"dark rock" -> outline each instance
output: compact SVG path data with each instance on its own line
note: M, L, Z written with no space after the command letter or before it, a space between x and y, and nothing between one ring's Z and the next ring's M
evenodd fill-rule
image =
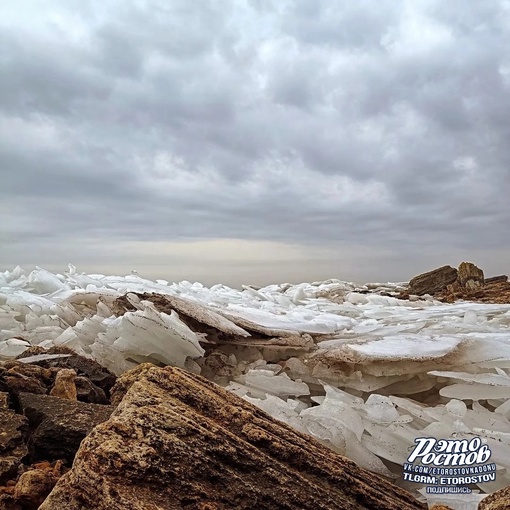
M24 510L22 506L18 503L16 501L13 495L8 493L4 493L0 492L0 510Z
M37 395L29 393L20 393L19 398L20 406L24 414L28 419L33 430L29 442L29 448L32 459L36 460L40 459L49 460L63 459L71 463L82 440L96 425L108 419L114 407L110 406L91 404L63 399L46 395Z
M485 284L500 283L498 282L506 283L508 280L508 276L506 275L498 275L500 276L488 277L490 278L485 278Z
M94 384L87 378L82 376L78 376L75 380L75 384L77 392L77 398L79 401L98 404L109 404L109 401L103 389L100 388Z
M459 265L458 272L458 281L460 286L470 291L474 291L479 290L484 287L484 274L482 270L475 265L469 262L463 262Z
M423 510L427 508L405 491L376 475L360 468L353 462L333 452L315 440L274 419L246 401L199 376L171 367L159 368L151 367L137 373L136 379L109 420L95 428L82 443L71 470L60 479L39 510L122 510L133 507L139 510L160 509L227 509L376 510Z
M428 294L432 295L443 290L448 285L456 281L458 276L458 270L452 267L447 265L419 275L410 280L409 284L408 293L412 295L423 295Z
M0 410L0 484L1 484L15 476L21 463L21 461L26 455L28 451L25 442L28 429L28 423L25 417L17 414L10 410Z

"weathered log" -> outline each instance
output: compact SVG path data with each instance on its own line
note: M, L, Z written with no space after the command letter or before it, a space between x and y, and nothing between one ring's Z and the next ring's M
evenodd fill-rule
M408 293L412 295L419 295L430 294L432 295L443 290L448 285L456 281L458 276L458 270L452 267L447 265L419 275L410 280L409 284Z
M130 386L129 375L118 391L127 392L110 419L94 429L81 445L71 470L61 478L39 510L117 510L131 508L139 510L160 509L264 509L419 510L427 508L408 493L380 477L360 468L353 462L333 452L312 438L296 431L233 394L199 376L171 367L159 368L148 367L138 371L138 380Z

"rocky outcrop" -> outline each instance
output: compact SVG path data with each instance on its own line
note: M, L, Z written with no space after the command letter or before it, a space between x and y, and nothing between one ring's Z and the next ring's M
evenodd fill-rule
M506 488L499 490L488 496L481 501L479 505L479 510L506 510L510 509L510 486L507 486Z
M31 458L35 460L54 460L61 459L70 464L81 442L90 431L97 425L107 420L111 414L114 408L111 406L91 404L45 395L38 395L27 393L19 393L19 403L23 413L29 420L32 430L28 444L30 450Z
M294 430L233 394L199 376L172 367L160 368L146 366L138 370L136 382L128 373L112 393L118 398L127 392L109 421L96 427L82 443L71 470L61 478L50 495L42 505L40 510L119 510L128 508L145 509L245 509L249 508L282 509L418 510L426 508L406 492L381 478L358 467L355 463L336 454L313 439Z
M458 276L458 270L452 267L447 265L419 275L410 280L409 284L408 293L411 295L419 295L417 296L428 294L432 295L443 290L448 285L456 281Z
M402 299L408 299L413 295L418 296L429 294L441 301L450 303L460 299L488 303L510 303L510 284L506 275L484 278L483 270L469 262L462 262L457 270L447 265L419 275L410 280L408 288L397 296Z
M480 290L484 285L485 281L484 274L482 270L472 263L468 262L463 262L459 265L458 272L458 282L461 287L471 291Z

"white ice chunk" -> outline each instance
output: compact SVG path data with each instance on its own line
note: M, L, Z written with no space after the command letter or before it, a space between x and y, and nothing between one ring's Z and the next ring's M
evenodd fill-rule
M386 336L381 339L377 339L360 345L352 344L348 346L352 350L363 355L368 359L376 360L391 359L408 359L417 360L443 357L456 349L463 340L459 338L450 336L430 336L417 334L413 335L407 334L406 335Z

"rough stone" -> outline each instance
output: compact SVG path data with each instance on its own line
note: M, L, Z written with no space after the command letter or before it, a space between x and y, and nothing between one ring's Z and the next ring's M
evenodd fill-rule
M75 384L77 393L77 398L79 401L98 404L109 404L109 401L103 389L100 388L94 384L87 378L82 376L78 376L75 380Z
M25 457L28 451L25 445L25 439L28 429L28 423L25 417L17 414L10 410L0 410L0 484L15 476L22 459Z
M24 414L28 419L33 430L28 445L32 459L36 460L40 459L51 460L63 459L71 463L82 440L96 425L107 420L113 410L111 406L92 404L68 400L46 395L37 395L29 393L19 393L19 403Z
M77 391L75 383L76 375L75 370L71 369L62 369L58 371L56 376L54 385L50 393L51 396L58 397L63 399L72 400L77 400Z
M485 280L483 271L472 263L468 262L463 262L459 265L458 272L458 281L461 287L463 287L470 291L474 291L483 288Z
M408 290L409 295L423 295L428 294L432 295L443 290L448 285L456 281L458 276L458 270L452 267L447 265L419 275L410 280Z
M277 509L422 510L427 508L405 491L379 477L360 468L353 462L333 452L312 438L294 430L233 394L199 376L171 367L159 368L145 368L138 375L110 419L93 430L81 445L71 470L60 479L39 510L119 510L128 508L140 510L192 509L217 510L258 508L268 510Z
M93 383L104 391L108 396L110 388L115 384L116 376L111 372L102 366L94 360L86 358L75 353L71 350L62 346L56 346L44 351L45 354L70 354L70 356L65 358L59 358L51 360L44 360L35 362L31 365L36 365L47 368L63 368L74 369L79 376L86 376ZM18 357L18 359L23 358L27 351Z
M0 392L0 410L8 409L9 407L9 394L6 392Z
M121 402L127 392L135 382L142 378L148 371L157 367L150 363L143 363L132 369L126 372L119 377L117 379L116 383L111 390L110 396L111 406L117 406Z
M510 486L508 486L498 491L497 491L483 499L482 500L479 505L479 510L506 510L510 509Z
M14 492L14 497L22 506L25 510L36 510L40 506L56 484L57 479L51 471L39 469L31 469L22 474L18 480Z

